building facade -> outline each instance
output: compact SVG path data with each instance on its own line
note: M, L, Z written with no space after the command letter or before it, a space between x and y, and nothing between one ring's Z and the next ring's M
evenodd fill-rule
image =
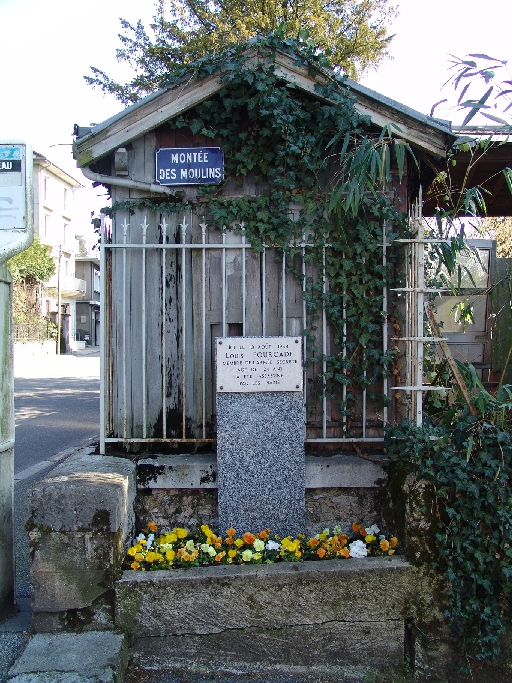
M88 257L75 257L75 270L77 278L85 283L85 290L80 297L75 299L76 311L76 339L78 343L85 342L85 346L98 346L100 342L100 264L99 259Z
M78 250L76 235L76 221L74 209L75 191L82 187L81 183L54 164L42 154L34 152L33 157L34 215L35 233L43 244L52 246L52 256L55 262L55 274L44 285L42 300L42 315L50 318L56 323L58 316L58 303L60 299L62 337L61 352L67 352L75 349L76 321L76 299L85 295L85 280L76 277L75 266L75 257Z

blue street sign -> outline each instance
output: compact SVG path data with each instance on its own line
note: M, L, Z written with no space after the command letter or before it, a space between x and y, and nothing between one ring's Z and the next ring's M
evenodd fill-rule
M196 147L192 148L161 148L156 150L156 183L167 186L180 185L216 184L223 182L224 177L224 157L221 149L214 147Z

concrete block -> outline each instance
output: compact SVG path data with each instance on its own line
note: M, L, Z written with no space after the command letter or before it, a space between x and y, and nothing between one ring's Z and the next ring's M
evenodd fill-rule
M305 532L305 464L304 443L305 433L303 392L264 392L260 393L217 393L217 451L219 531L223 532L230 527L259 530L268 527L281 536Z
M390 557L263 565L229 566L150 572L125 571L116 588L116 627L133 635L162 636L177 636L187 634L211 634L236 629L260 628L271 629L336 622L376 622L386 620L403 620L416 590L415 573L405 559ZM375 600L371 596L383 596L383 600Z
M9 683L122 683L127 665L127 647L124 636L108 632L91 632L79 634L37 634L31 639L23 653L10 670L8 676Z
M228 670L231 675L253 673L260 673L266 669L272 672L272 680L281 680L282 674L315 674L314 681L325 681L327 677L337 676L334 680L345 680L350 676L362 682L367 674L390 668L399 670L403 663L404 641L404 620L383 620L368 622L332 622L324 624L293 626L274 629L251 628L204 635L172 636L157 639L142 636L136 639L131 650L131 660L134 665L150 669L159 668L188 670L193 669L205 672Z
M378 480L386 477L381 462L372 462L355 456L345 455L336 455L331 457L316 457L312 456L306 457L306 487L310 489L325 488L372 488L378 486ZM375 460L384 459L385 456L376 455Z
M159 456L139 460L137 464L137 485L139 489L217 489L217 457L213 454L196 454L190 455L178 454L171 456ZM330 488L373 488L378 486L378 481L386 476L379 460L384 460L385 456L375 455L375 462L348 455L339 454L331 457L305 456L305 489Z
M33 610L37 612L43 611L57 612L83 608L88 606L108 589L113 589L114 583L115 569L121 566L124 553L123 543L120 534L82 532L70 533L49 533L31 532L32 559L31 568L31 580L33 591Z
M144 489L217 489L217 460L215 454L193 455L178 454L171 456L164 456L160 455L154 458L146 458L137 461L137 487Z
M87 453L79 452L55 468L48 477L36 483L27 493L27 511L30 525L34 527L48 527L55 531L66 532L99 531L116 532L121 531L124 540L131 532L134 524L133 505L136 491L135 476L135 465L127 459L107 456L91 455Z

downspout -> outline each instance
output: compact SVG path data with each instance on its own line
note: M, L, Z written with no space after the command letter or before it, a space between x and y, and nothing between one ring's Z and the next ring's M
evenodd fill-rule
M94 172L87 166L79 168L83 175L91 181L105 185L111 185L133 189L138 189L144 191L171 196L183 201L186 197L186 192L183 190L176 190L160 185L113 176L108 176Z

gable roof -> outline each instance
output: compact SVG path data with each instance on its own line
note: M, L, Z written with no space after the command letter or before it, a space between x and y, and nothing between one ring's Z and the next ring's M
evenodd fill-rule
M82 137L76 138L73 148L78 167L86 166L140 137L216 94L226 85L216 73L203 78L183 79L148 96L107 120L95 126ZM400 136L416 147L437 157L444 157L457 137L452 133L450 122L429 117L350 80L345 80L346 87L354 93L357 99L355 106L358 112L369 117L374 125L381 127L395 123L400 129ZM296 60L283 52L276 51L275 73L285 81L292 84L299 90L321 99L315 88L315 84L323 81L321 74L313 78L306 69L296 64ZM244 52L249 64L258 62L261 58L256 48L252 47Z

